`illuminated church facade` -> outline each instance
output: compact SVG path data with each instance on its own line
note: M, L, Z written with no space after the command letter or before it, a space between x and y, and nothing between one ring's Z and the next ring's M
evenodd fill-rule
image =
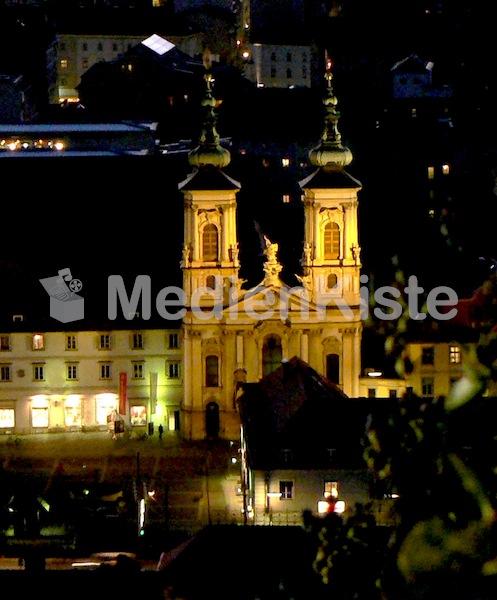
M324 101L326 115L324 129L320 142L308 155L315 170L300 183L304 208L304 237L298 286L289 287L280 277L282 269L278 256L279 246L262 233L264 261L260 283L247 290L240 276L239 243L237 236L237 196L241 185L222 171L230 162L230 153L220 145L216 128L210 76L206 76L207 94L203 104L207 112L199 146L188 154L192 172L179 186L184 201L183 284L186 300L186 311L182 320L183 377L184 386L181 412L182 434L189 439L216 437L238 439L240 425L235 400L240 382L256 382L296 355L338 386L350 397L358 397L361 361L360 249L358 235L358 194L362 185L344 169L352 160L352 154L341 142L331 73L327 71L327 89Z

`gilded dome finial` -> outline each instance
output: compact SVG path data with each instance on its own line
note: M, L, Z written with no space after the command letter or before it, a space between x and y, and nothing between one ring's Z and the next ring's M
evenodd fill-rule
M350 164L353 158L351 151L341 144L341 135L338 129L338 122L340 115L336 108L338 102L333 90L332 82L333 76L331 71L332 65L331 59L327 57L325 77L326 81L326 92L323 100L323 104L325 108L325 122L320 142L309 152L309 157L312 164L329 169L340 169Z
M203 126L199 141L199 145L189 153L188 159L191 166L197 167L212 166L220 169L228 165L231 159L230 152L220 145L220 137L216 129L216 125L217 119L215 111L217 104L212 92L212 87L214 79L212 74L206 63L206 71L204 78L206 85L205 94L201 104L204 110Z

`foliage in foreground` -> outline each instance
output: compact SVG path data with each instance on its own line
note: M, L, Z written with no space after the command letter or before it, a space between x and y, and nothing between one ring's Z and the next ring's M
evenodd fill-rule
M320 519L304 514L304 524L315 540L316 552L313 567L328 591L326 596L335 600L361 599L368 600L423 600L445 598L464 600L494 600L497 596L497 460L496 455L497 429L490 420L497 412L481 399L491 382L497 380L497 277L493 274L477 292L473 325L481 335L476 348L464 347L464 375L452 388L446 398L419 398L412 393L398 400L394 411L382 417L369 418L365 435L364 458L373 478L374 485L387 496L394 492L400 497L395 501L396 521L391 527L378 527L367 506L357 506L349 516L343 518L331 513ZM385 350L396 360L396 369L401 377L410 367L406 352L408 325L407 306L393 332L387 332ZM398 273L398 285L402 284L402 274Z

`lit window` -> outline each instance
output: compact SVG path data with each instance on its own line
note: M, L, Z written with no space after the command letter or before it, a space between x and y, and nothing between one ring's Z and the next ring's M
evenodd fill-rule
M430 180L433 180L435 176L435 171L434 166L428 166L427 172L429 181Z
M78 378L78 366L75 364L70 364L66 365L66 376L67 380L77 380Z
M7 429L15 427L15 412L14 408L0 408L0 429Z
M100 366L100 379L111 379L111 363L100 363L99 368Z
M443 175L447 175L450 174L450 165L446 164L443 164L442 167L442 173Z
M204 261L216 261L218 258L218 231L217 227L213 224L208 224L203 228L202 239L202 253Z
M147 413L146 406L142 405L135 405L130 407L130 422L131 426L145 426L147 423Z
M289 167L290 163L290 158L287 157L283 157L281 162L283 167Z
M33 337L32 342L32 346L33 350L43 350L44 348L44 336L41 334L35 334Z
M338 259L340 252L340 230L338 224L333 222L330 222L325 225L324 230L324 237L323 241L324 245L324 259Z
M66 427L81 427L82 423L81 402L81 398L77 396L69 396L66 400L64 404L64 422Z
M412 118L416 118L417 116L417 110L416 108L412 108L411 112L411 116Z
M66 59L61 59L60 62L60 68L63 69L67 69L68 67L68 60Z
M12 372L11 365L3 364L1 365L0 366L0 381L11 381L12 377Z
M144 367L143 363L139 362L141 363L133 363L133 368L132 375L133 379L143 379L144 377Z
M36 428L47 428L49 424L48 413L48 401L43 397L37 397L33 399L31 407L31 416L32 426Z
M1 335L0 338L0 350L2 351L6 351L10 350L10 336L8 335Z
M461 348L458 346L450 346L449 349L449 360L450 364L460 364L462 360L461 353Z
M33 365L33 380L38 381L44 381L45 379L45 367L46 366L37 364L38 365Z
M290 203L291 199L291 196L288 194L283 194L282 199L284 204L285 203Z
M66 335L66 350L73 350L77 349L77 339L76 335Z
M281 496L279 497L283 500L288 499L286 500L293 499L294 495L294 485L293 481L280 481L279 484L279 488Z
M337 498L338 496L338 482L336 481L325 481L324 484L324 497L327 498L331 497L332 498Z

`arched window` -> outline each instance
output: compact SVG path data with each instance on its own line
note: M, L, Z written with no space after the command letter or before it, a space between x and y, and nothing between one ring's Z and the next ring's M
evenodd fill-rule
M203 228L202 239L202 251L203 261L217 261L218 257L218 230L215 224L208 224Z
M213 355L207 356L205 361L206 379L206 387L219 387L219 360L217 356Z
M324 259L338 259L340 254L340 230L338 224L333 222L330 222L325 225L324 232Z
M271 373L281 366L282 358L282 349L280 336L275 335L269 335L264 340L262 354L263 376L265 376Z
M326 376L332 383L339 384L340 380L340 372L339 355L334 353L326 355Z
M211 289L214 290L216 289L216 280L214 275L208 275L206 279L206 287Z

